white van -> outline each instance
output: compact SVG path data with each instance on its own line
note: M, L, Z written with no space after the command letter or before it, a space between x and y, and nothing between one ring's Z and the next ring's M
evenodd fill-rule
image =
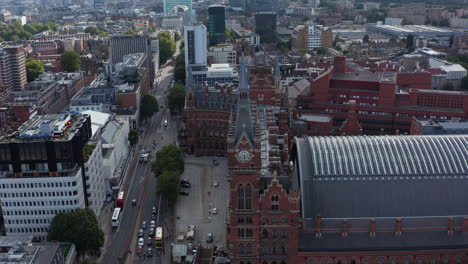
M168 122L166 118L163 123L165 128L166 127L168 126Z

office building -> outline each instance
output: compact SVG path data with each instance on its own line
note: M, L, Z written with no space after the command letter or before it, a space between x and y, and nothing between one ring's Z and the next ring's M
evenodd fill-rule
M262 12L260 13L256 13L255 16L255 33L259 35L262 42L269 43L274 43L276 40L276 13L270 12Z
M190 65L207 65L207 30L204 25L200 24L201 25L187 26L184 29L184 33L185 55L185 63L186 67Z
M208 48L208 63L209 65L214 64L228 64L233 67L237 64L236 59L237 58L236 53L236 49L231 45L223 44L225 45L219 45Z
M314 9L318 8L320 4L320 0L308 0L307 2L309 7L314 8Z
M110 62L113 64L119 63L123 61L123 56L134 53L149 53L149 39L147 36L134 34L132 35L115 35L111 37L110 44Z
M32 264L65 264L76 258L77 252L74 244L53 242L42 242L38 243L34 241L33 236L0 236L0 247L2 250L0 253L0 258L3 264L21 264L25 263ZM62 250L63 249L69 249L67 250Z
M236 7L245 9L247 7L246 2L247 4L248 0L229 0L229 5L232 7Z
M189 19L192 15L192 0L163 0L163 4L164 14L168 14L172 12L176 6L185 6L189 9L188 10Z
M212 46L226 42L226 36L225 32L226 28L225 21L225 7L218 5L213 5L208 7L209 31L209 45Z
M313 50L322 47L322 27L321 25L317 25L311 24L307 26L308 28L308 50Z
M91 186L85 166L87 159L84 148L90 149L88 142L92 136L91 121L89 116L75 113L35 116L25 123L12 135L0 138L0 193L6 233L8 235L30 235L40 239L46 239L49 226L54 216L61 212L68 212L89 206L89 197L93 195L95 185Z
M23 89L26 84L27 80L26 75L26 68L25 64L26 60L26 55L24 50L22 46L6 46L4 47L0 47L0 100L2 100L10 91Z

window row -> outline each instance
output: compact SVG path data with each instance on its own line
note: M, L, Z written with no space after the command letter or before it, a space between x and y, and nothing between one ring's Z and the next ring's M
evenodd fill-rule
M55 210L6 210L2 213L4 213L4 215L11 216L23 215L27 216L32 215L50 215L55 214L66 211L70 211L72 209L62 210L57 210L53 209ZM77 205L78 203L77 199L72 201L70 201L70 205Z
M266 229L263 229L262 232L262 238L265 239L269 239L269 238L273 239L277 239L279 238L283 239L287 239L287 230L285 229L283 229L280 231L276 229L269 230L271 231L271 234L268 233L270 232Z
M60 201L54 200L52 201L27 201L21 202L17 201L9 202L2 202L2 206L7 207L15 207L34 206L58 206L63 205L61 206L68 205L74 205L78 203L78 200L62 200Z
M51 219L8 219L7 222L9 224L49 224L51 223Z
M58 182L38 183L15 183L7 184L9 183L4 184L0 184L0 188L3 189L11 189L32 188L52 188L65 187L69 187L76 186L77 182L75 181L71 181L73 182Z
M278 224L278 218L276 217L271 217L271 218L270 222L269 222L267 217L263 217L261 221L262 225L268 225L269 223L274 224ZM281 220L281 224L287 224L288 222L288 220L286 216L283 216L279 219Z
M238 239L251 239L253 236L252 228L238 228L237 231L237 235Z
M78 191L68 191L63 192L36 192L16 193L0 193L0 197L5 198L17 198L36 197L69 197L73 195L78 195Z
M7 232L12 233L40 233L38 232L46 233L48 232L48 228L9 228L8 227Z
M274 242L271 247L265 246L262 247L262 255L268 256L273 255L273 256L277 255L286 256L287 254L287 248L285 243L281 244L280 245Z

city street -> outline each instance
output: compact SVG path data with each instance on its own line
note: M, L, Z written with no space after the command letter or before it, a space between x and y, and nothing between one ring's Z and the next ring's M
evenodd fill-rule
M166 107L166 95L173 78L173 72L174 68L172 64L160 69L161 73L155 95L161 108L159 112L155 115L143 125L143 133L140 137L140 141L134 152L130 166L123 184L123 189L125 192L125 201L124 208L119 227L110 236L109 246L105 250L102 263L107 263L111 264L120 263L138 263L140 257L136 254L137 248L137 233L143 220L150 221L152 206L160 206L160 197L156 195L156 186L157 182L151 171L151 162L139 163L139 154L142 149L151 149L153 157L163 146L174 143L176 139L177 131L175 122L171 122L170 114ZM145 259L139 263L169 263L165 261L158 261L160 257L155 254L152 259ZM163 208L159 208L157 227L165 220L164 212L166 211L162 203ZM163 127L163 122L166 118L169 123L168 127ZM131 199L136 199L138 203L134 206L131 205ZM161 257L170 256L169 251ZM147 229L144 237L147 238Z
M188 225L192 224L196 226L195 239L194 241L207 247L211 247L215 245L225 247L226 243L226 221L229 199L229 183L227 179L226 159L221 157L215 157L214 158L220 164L217 166L213 166L213 157L203 157L186 156L185 161L185 171L181 178L186 179L191 183L191 187L187 189L189 196L179 196L176 206L175 214L176 216L176 232L174 232L174 240L179 232L187 232ZM213 243L207 243L206 240L208 233L212 234L214 239ZM217 213L213 214L213 208L217 208ZM218 186L214 186L216 181Z

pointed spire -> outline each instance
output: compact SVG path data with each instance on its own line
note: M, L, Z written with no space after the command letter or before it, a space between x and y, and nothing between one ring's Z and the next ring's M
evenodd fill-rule
M265 52L263 59L263 67L265 67L265 69L268 65L268 57L266 53Z
M254 131L251 118L252 119L250 106L249 93L249 87L248 68L246 64L246 60L243 53L240 59L239 73L240 77L239 86L239 97L237 107L236 123L234 135L234 144L237 145L240 141L244 135L250 142L251 146L253 146Z
M248 93L249 88L247 87L249 86L248 79L248 71L246 63L246 59L244 55L244 53L242 53L240 60L239 74L240 78L239 85L240 85L239 89L240 93ZM244 99L242 95L240 99Z

